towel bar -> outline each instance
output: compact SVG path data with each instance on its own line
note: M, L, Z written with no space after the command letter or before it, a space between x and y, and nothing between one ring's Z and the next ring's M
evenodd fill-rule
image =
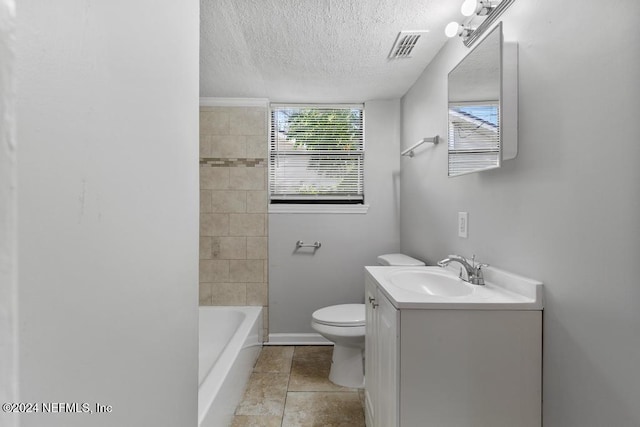
M401 156L405 156L407 155L410 157L414 157L414 152L413 150L419 146L425 143L429 143L438 144L439 140L439 136L437 135L431 138L424 138L419 141L415 144L409 148L401 152Z
M311 247L316 248L316 249L321 247L321 242L317 241L313 243L309 244L305 244L302 240L298 240L296 243L296 249L304 247Z

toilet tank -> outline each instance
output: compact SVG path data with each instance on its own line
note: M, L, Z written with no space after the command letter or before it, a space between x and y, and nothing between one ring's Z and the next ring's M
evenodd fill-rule
M385 266L425 266L425 263L419 260L400 253L394 253L390 254L386 254L378 256L377 259L378 265Z

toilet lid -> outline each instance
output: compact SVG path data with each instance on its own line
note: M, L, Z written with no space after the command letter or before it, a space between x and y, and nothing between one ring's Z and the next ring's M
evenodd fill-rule
M341 304L322 308L315 311L312 315L312 317L315 322L331 326L365 326L365 304Z

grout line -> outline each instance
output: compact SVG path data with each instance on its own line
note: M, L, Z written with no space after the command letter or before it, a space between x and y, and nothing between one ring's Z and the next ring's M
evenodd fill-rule
M286 408L288 398L290 382L291 378L291 373L293 364L293 360L295 353L295 346L293 346L293 350L289 366L288 374L287 389L285 395L285 401L283 407L283 411L282 413L280 426L282 427L283 425L284 419L284 415Z

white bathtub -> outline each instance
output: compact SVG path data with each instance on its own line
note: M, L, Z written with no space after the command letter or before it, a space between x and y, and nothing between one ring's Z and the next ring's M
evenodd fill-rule
M236 307L204 306L199 308L199 379L198 402L198 427L218 427L230 425L236 407L240 401L244 390L262 345L262 307Z

